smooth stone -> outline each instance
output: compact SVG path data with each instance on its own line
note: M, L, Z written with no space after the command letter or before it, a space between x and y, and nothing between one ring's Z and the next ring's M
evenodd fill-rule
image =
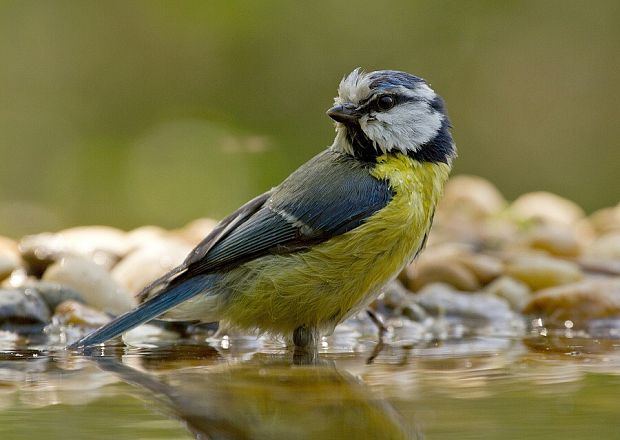
M12 255L16 258L19 258L19 250L17 242L7 237L0 236L0 254L8 254Z
M565 322L570 321L580 328L589 320L620 317L620 278L591 280L560 286L539 291L533 296L522 312L535 317L543 317L543 325L550 324L565 328Z
M612 260L620 260L620 232L612 232L600 236L590 244L585 253L586 256L609 259Z
M481 254L468 253L458 257L457 261L470 270L477 278L480 283L486 284L502 275L504 268L502 261L498 258L492 256Z
M583 278L583 274L579 266L575 263L541 255L524 255L513 258L507 263L505 271L506 274L527 284L534 290L538 290L549 287L576 282Z
M128 250L127 256L132 252L140 248L161 240L170 238L172 234L168 231L158 226L150 225L142 226L127 232L125 238Z
M24 237L19 245L23 258L36 270L42 271L53 262L65 256L80 256L85 257L106 268L110 268L123 256L127 253L129 249L125 232L108 226L83 226L68 229L55 233L43 233Z
M80 293L70 287L69 286L53 282L38 281L29 285L29 286L35 289L46 303L50 310L55 310L58 305L65 301L70 300L82 303L86 302Z
M0 281L4 280L4 279L9 277L13 271L19 267L16 261L12 258L6 255L0 254Z
M0 327L5 330L9 330L19 333L29 333L41 331L44 325L50 321L51 317L50 310L34 288L23 287L22 288L0 289Z
M0 281L10 276L14 270L21 266L22 263L18 247L16 242L8 238L0 236Z
M598 234L605 234L611 232L620 232L620 204L615 206L601 209L595 212L590 216L589 221Z
M470 293L454 291L449 286L440 284L431 284L416 295L417 303L432 315L440 317L457 318L475 327L480 324L491 323L498 324L502 327L511 325L517 316L506 301L486 293Z
M515 217L521 220L531 221L545 224L546 223L568 225L573 225L586 216L582 208L572 201L551 193L541 191L528 193L521 196L514 201L509 208Z
M481 289L483 282L478 278L476 271L486 280L487 270L495 271L496 268L482 267L488 262L483 256L479 257L471 251L471 247L463 244L446 243L436 246L430 247L415 261L407 267L404 278L406 287L411 290L417 291L429 284L436 283L446 283L452 285L458 290L462 290L471 292ZM493 277L498 275L492 273Z
M107 323L111 320L111 317L104 313L79 302L72 300L65 300L56 307L54 317L54 321L62 325L68 325L84 327L97 328Z
M585 272L590 273L615 276L620 276L620 259L615 259L613 260L606 258L589 257L585 256L586 257L582 257L578 260L580 267L582 267Z
M169 239L165 240L159 239L132 252L122 260L112 269L111 274L112 278L120 285L135 295L154 280L162 276L170 270L183 262L192 249L190 245L177 240Z
M537 225L527 232L525 238L526 245L530 248L544 251L556 256L569 257L575 257L581 253L582 247L577 236L575 229L570 227L557 225L553 226L549 225Z
M43 281L55 282L69 287L80 293L88 305L112 314L121 314L135 307L137 301L128 291L117 283L104 268L88 259L72 256L63 258L52 265L46 270L43 276Z
M178 343L180 336L178 332L167 330L160 326L148 324L144 324L130 330L122 335L122 339L125 344L132 347L147 348L156 347L172 343Z
M171 232L192 246L198 245L217 225L218 221L208 218L200 218L190 222L181 228L180 228Z
M489 293L505 300L509 303L512 309L520 312L525 306L531 298L531 290L527 284L507 276L502 276L492 282L484 288L485 292Z
M422 322L429 316L417 303L414 295L403 286L401 282L394 280L386 286L383 293L371 305L384 317L399 317L404 316L413 321Z
M413 271L409 277L410 281L407 287L414 291L418 291L428 284L437 283L444 283L449 284L458 290L473 292L480 289L481 285L473 272L464 266L453 261L429 261L414 267Z
M450 179L446 185L443 197L438 207L438 212L449 212L452 214L473 218L483 218L497 213L504 209L506 202L503 196L493 184L487 180L477 176L465 175L458 175Z

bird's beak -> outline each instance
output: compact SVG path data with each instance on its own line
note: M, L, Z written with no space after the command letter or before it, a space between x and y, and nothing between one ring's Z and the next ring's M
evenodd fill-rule
M347 102L346 104L340 104L336 105L328 110L326 114L334 120L341 123L346 124L356 123L361 115L356 106Z

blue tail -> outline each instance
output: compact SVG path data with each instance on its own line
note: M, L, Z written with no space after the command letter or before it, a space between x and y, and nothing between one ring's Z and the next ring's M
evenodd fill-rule
M204 291L210 285L208 276L196 276L156 295L136 308L124 314L90 334L67 347L69 349L77 349L97 344L100 344L160 315L179 304L191 298Z

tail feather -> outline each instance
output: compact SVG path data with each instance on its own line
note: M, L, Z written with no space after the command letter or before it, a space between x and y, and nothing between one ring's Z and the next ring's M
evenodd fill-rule
M153 297L136 308L122 315L83 338L67 347L69 349L77 349L93 345L102 343L123 333L160 315L174 307L204 291L208 287L209 281L207 276L197 276L175 285Z

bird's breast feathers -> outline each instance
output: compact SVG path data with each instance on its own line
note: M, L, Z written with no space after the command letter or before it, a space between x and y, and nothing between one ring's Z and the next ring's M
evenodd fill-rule
M335 236L305 251L279 255L267 255L245 263L223 275L219 297L224 301L220 309L226 319L243 328L250 328L287 334L300 325L314 326L329 331L340 321L362 307L373 298L383 284L395 276L415 255L422 246L431 224L434 210L448 176L450 167L444 163L418 162L402 154L380 156L369 172L375 179L388 182L393 194L389 203L366 219L361 225L343 234Z

